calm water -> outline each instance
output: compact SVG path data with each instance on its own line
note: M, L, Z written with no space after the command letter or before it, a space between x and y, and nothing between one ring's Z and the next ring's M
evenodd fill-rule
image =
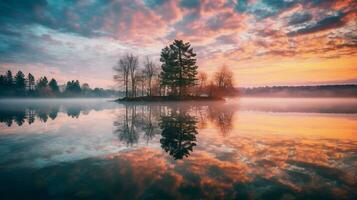
M0 100L0 199L71 199L75 198L112 199L352 199L357 197L357 99L263 99L230 99L223 103L122 104L97 99L85 100Z

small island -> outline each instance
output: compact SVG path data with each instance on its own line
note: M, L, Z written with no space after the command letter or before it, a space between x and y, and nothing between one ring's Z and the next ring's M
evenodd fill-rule
M139 67L139 57L133 54L127 54L121 57L113 68L115 72L114 79L125 91L125 96L116 100L118 102L152 102L175 101L223 101L225 96L230 96L237 95L237 91L233 86L233 72L227 66L223 66L209 79L207 73L198 70L196 55L193 50L190 43L180 40L176 40L171 44L162 49L160 57L161 64L160 69L148 56L144 61L142 67Z

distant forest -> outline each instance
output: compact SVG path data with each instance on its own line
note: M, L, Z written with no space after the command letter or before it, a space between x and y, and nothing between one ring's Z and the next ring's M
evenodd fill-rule
M317 86L277 86L267 87L245 88L239 88L238 90L241 96L261 97L357 97L357 85L319 85Z
M0 97L104 97L119 96L120 92L114 90L106 89L99 88L91 89L87 83L80 85L80 82L77 80L73 80L69 81L64 85L58 85L58 82L53 78L49 81L46 76L40 77L37 81L34 76L30 73L26 76L22 71L18 71L14 77L12 71L8 70L6 74L0 75Z

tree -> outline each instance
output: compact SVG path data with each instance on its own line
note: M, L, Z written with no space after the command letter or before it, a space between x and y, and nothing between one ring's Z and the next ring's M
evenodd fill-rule
M26 81L25 76L22 71L18 71L18 72L15 77L15 88L17 93L23 95L25 93L26 85Z
M161 77L161 85L169 87L174 94L177 94L177 89L180 97L184 94L185 89L190 86L194 86L195 84L197 72L196 59L195 60L196 55L191 47L190 43L185 43L181 40L176 40L168 47L162 49L160 61L163 63L161 67L162 68Z
M36 89L42 89L47 87L48 85L48 80L46 76L42 77L38 80L36 87Z
M142 71L138 71L140 72L135 75L136 84L135 88L137 88L138 85L139 87L139 83L141 88L141 90L140 88L141 92L141 96L144 96L144 90L145 90L144 88L146 87L145 80L145 75L143 71L142 69Z
M219 70L219 71L215 73L214 78L216 84L218 88L223 89L229 89L233 88L233 72L225 65L223 65Z
M153 76L155 75L156 71L156 67L154 63L148 58L150 57L146 57L145 68L143 71L143 74L144 72L146 79L147 77L148 87L148 92L149 96L152 96L152 86L151 88Z
M126 59L128 65L129 73L130 71L131 85L131 97L135 97L136 95L136 88L135 84L136 78L136 70L138 67L138 57L133 55L134 54L127 54Z
M205 88L206 88L208 76L207 77L207 73L203 72L199 72L198 75L198 88L197 95L199 96L203 94L201 93L204 93Z
M4 95L6 87L6 77L4 75L0 75L0 95Z
M27 81L28 86L28 90L30 91L33 91L35 88L35 80L34 76L30 73L29 72L27 79L28 83Z
M124 81L123 82L123 83L125 87L125 97L128 97L128 92L129 68L128 61L127 63L126 57L122 57L124 58L120 58L116 65L113 68L113 69L116 73L114 76L114 80L118 82Z
M9 69L6 74L6 79L5 79L6 81L5 82L7 89L12 89L14 81L13 78L12 73Z
M59 87L57 81L55 79L51 79L51 81L49 83L49 87L51 88L52 92L57 93L59 92Z
M77 79L76 81L72 80L73 81L68 81L66 85L66 89L65 90L67 94L72 94L77 95L81 93L81 89L79 81Z
M48 96L51 92L50 88L48 86L48 80L46 76L42 77L37 81L36 87L36 91L37 95L42 96Z

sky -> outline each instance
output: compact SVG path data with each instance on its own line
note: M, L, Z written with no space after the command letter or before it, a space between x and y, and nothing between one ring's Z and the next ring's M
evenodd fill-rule
M284 85L348 84L357 82L357 0L183 0L17 0L0 0L0 74L10 69L14 71L21 70L27 73L32 72L37 78L45 75L50 78L54 77L61 83L78 78L82 83L86 82L92 87L114 88L113 67L121 56L127 53L133 53L139 56L141 67L146 56L150 57L159 65L160 50L176 39L190 42L197 55L197 63L199 70L212 74L222 65L226 65L234 71L235 86L241 87Z

